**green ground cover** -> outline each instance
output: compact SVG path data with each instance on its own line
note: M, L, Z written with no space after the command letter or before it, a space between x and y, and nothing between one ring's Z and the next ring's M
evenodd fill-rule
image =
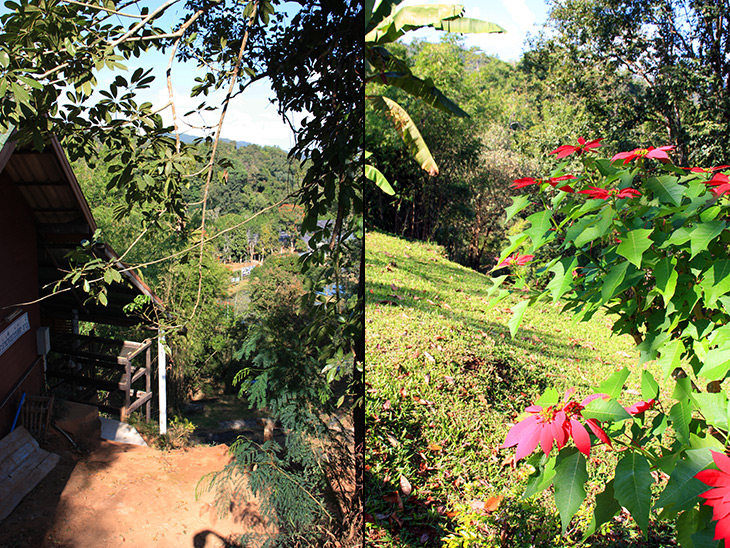
M491 309L488 300L489 277L446 260L444 250L437 245L408 241L373 231L366 236L366 414L366 544L379 546L673 546L672 533L665 525L652 525L648 541L644 541L637 526L624 512L583 543L583 532L590 521L596 493L601 491L617 460L615 452L594 446L589 460L590 488L587 499L563 537L551 488L523 501L522 497L530 467L522 463L512 468L513 449L499 449L512 423L546 388L577 388L578 400L594 392L594 388L611 373L627 365L633 371L626 384L624 406L640 400L640 369L636 366L638 355L630 337L611 335L611 318L597 315L590 322L573 324L570 316L560 314L560 306L548 304L528 310L519 333L511 340L507 325L511 306L521 298L518 294ZM663 378L657 367L646 364L658 380Z

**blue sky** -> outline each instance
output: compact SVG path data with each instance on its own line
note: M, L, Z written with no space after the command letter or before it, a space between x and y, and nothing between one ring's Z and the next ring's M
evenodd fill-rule
M232 100L227 112L221 134L222 138L264 145L277 146L287 151L294 145L294 137L289 127L282 119L270 99L274 96L267 79L253 84L242 94ZM180 63L175 61L172 70L173 95L178 117L195 109L204 99L211 105L220 105L225 97L225 92L191 98L190 91L195 83L194 77L205 74L203 69L198 70L195 62ZM133 58L125 64L129 70L126 74L131 74L137 67L154 68L153 73L156 77L149 89L138 93L138 103L151 102L156 110L169 102L165 71L170 55L152 51L137 59ZM221 111L206 111L182 120L196 126L217 125ZM183 2L171 7L168 13L162 17L158 25L162 28L169 28L184 15ZM102 71L98 76L102 89L107 88L117 73ZM202 131L180 123L180 132L196 136L204 135ZM172 124L172 111L168 108L160 113L166 123ZM149 6L152 11L161 1L139 3ZM306 114L292 115L296 124ZM128 11L134 14L134 6L129 6ZM292 3L284 3L283 9L290 7Z
M466 45L478 47L487 53L506 61L517 61L522 54L528 33L537 34L548 15L545 0L457 0L465 6L465 16L487 20L499 24L507 30L507 34L483 35L465 35ZM294 137L289 127L282 121L270 99L274 95L266 80L253 85L241 96L233 101L227 113L222 133L222 137L238 141L246 141L263 145L275 145L287 150L294 144ZM189 98L189 91L196 73L195 63L178 64L173 67L173 82L177 112L182 113L192 110L201 102L200 98ZM157 70L160 75L144 98L157 106L164 105L169 100L163 70ZM217 123L218 112L209 112L194 116L190 122L197 125L204 121L209 124ZM409 33L408 37L417 37L436 42L442 33L431 30ZM149 66L164 68L167 63L167 57L160 54L154 54L144 61ZM401 5L441 3L445 0L405 0ZM169 110L162 113L164 120L171 123ZM201 131L188 128L187 134L200 135ZM294 115L295 121L300 121L304 114ZM223 93L218 95L218 102L222 101ZM177 12L178 20L182 13L181 8Z

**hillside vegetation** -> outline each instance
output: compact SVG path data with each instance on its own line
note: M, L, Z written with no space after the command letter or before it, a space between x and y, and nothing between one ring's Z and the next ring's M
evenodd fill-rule
M512 470L512 451L499 448L518 415L551 385L559 391L575 386L580 397L593 393L602 380L621 367L634 365L638 355L629 336L611 336L610 319L598 314L590 322L573 324L570 317L561 315L559 304L529 309L514 341L510 337L507 325L516 296L490 309L488 298L489 277L447 260L445 250L437 245L405 240L374 231L366 235L366 322L367 388L366 535L370 546L495 546L640 545L640 531L625 514L581 545L582 534L591 519L593 502L616 458L599 446L591 452L592 470L599 470L589 483L592 491L565 536L560 535L560 524L550 489L522 501L529 465ZM667 531L653 530L646 545L664 545ZM635 371L627 382L628 394L639 396L639 376Z

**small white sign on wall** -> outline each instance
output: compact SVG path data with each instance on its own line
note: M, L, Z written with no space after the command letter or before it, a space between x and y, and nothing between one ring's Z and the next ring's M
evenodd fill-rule
M0 356L9 348L25 333L29 331L30 327L28 314L26 311L7 328L0 333Z

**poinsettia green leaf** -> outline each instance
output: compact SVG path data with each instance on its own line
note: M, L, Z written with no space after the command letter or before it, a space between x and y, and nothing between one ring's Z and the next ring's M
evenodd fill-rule
M525 491L522 496L524 500L546 489L551 485L556 474L555 468L556 458L554 457L546 459L543 453L540 460L545 461L538 464L535 473L529 476Z
M716 260L704 274L700 286L703 290L705 307L714 307L719 297L726 295L730 292L730 260Z
M686 511L679 515L676 522L676 538L681 548L717 548L720 541L713 540L714 532L714 527L710 524L711 512L710 507L701 506L700 509L696 508ZM707 510L710 512L707 516Z
M702 367L697 374L710 380L723 380L730 369L730 343L726 342L723 346L710 350L704 358Z
M546 291L550 291L553 302L557 302L567 291L573 287L573 272L578 265L578 261L576 257L564 257L555 263L548 271L555 274L546 287Z
M622 262L617 265L613 266L603 278L603 284L601 288L601 299L602 303L605 303L615 296L617 288L619 287L624 280L629 264L628 262Z
M679 207L686 189L687 188L677 182L677 178L669 175L665 175L658 177L652 177L646 181L645 186L651 190L655 197L657 197L661 203L668 203Z
M698 224L689 231L690 236L691 252L690 258L694 258L700 252L708 249L710 242L720 235L726 227L725 221L710 221L704 223Z
M657 361L658 365L661 367L665 380L669 377L670 373L680 366L681 360L681 356L685 350L684 344L681 339L676 339L664 344L659 350L660 357Z
M690 232L686 227L680 227L671 234L671 236L659 247L664 248L671 246L680 246L689 241L691 237Z
M528 237L526 234L522 233L509 236L510 244L507 248L503 250L500 256L497 261L497 265L501 263L526 241Z
M513 339L521 323L524 316L525 311L530 302L529 300L525 300L518 303L510 309L514 313L508 322L509 331Z
M605 400L600 398L592 401L586 406L582 413L585 418L592 418L602 422L617 422L632 418L631 416L615 399Z
M675 269L677 263L675 257L665 257L658 263L653 272L656 283L656 288L662 296L666 307L670 301L675 292L678 277L678 273Z
M533 250L538 248L547 241L546 234L552 226L551 221L552 211L546 210L531 214L527 219L531 224L530 228L524 231L524 234L527 234L533 244Z
M621 506L626 508L644 533L644 537L648 538L648 527L651 497L651 487L653 480L647 459L639 453L630 452L618 462L616 468L614 490L615 497Z
M529 205L530 201L528 195L522 194L524 195L514 196L512 205L504 209L507 215L505 221L506 222L510 221L515 215L525 209Z
M627 367L623 367L622 369L615 372L598 385L596 392L608 394L611 398L615 399L619 397L623 389L624 384L630 373Z
M624 257L638 268L641 268L641 262L644 252L650 248L653 243L650 237L654 229L637 229L629 232L621 237L621 242L616 249L616 253Z
M689 424L691 419L692 407L688 402L680 401L672 406L669 415L672 421L672 424L679 441L684 444L688 443L689 439Z
M646 401L657 398L659 394L659 386L651 373L647 370L643 370L641 380L641 392L642 398Z
M586 493L584 485L588 478L585 456L574 449L568 456L560 459L555 469L554 485L555 489L555 501L560 515L563 533L565 533L568 525L586 497Z
M658 508L671 507L672 512L681 512L689 509L697 503L697 496L707 490L707 485L693 477L710 464L713 459L709 448L687 450L677 463L666 486L662 492L654 507Z
M557 404L560 399L560 396L556 389L551 387L546 389L542 395L536 400L535 404L544 407L548 407Z
M615 497L614 490L614 480L612 479L606 485L603 491L597 495L594 508L592 520L583 537L583 542L597 530L600 526L609 521L622 509Z
M609 232L614 219L614 210L607 207L600 211L598 215L592 218L590 223L583 227L581 231L575 236L574 245L579 248L590 242L602 237Z
M724 393L701 393L699 392L694 394L694 398L699 409L708 424L724 431L729 429L727 410L728 403Z

